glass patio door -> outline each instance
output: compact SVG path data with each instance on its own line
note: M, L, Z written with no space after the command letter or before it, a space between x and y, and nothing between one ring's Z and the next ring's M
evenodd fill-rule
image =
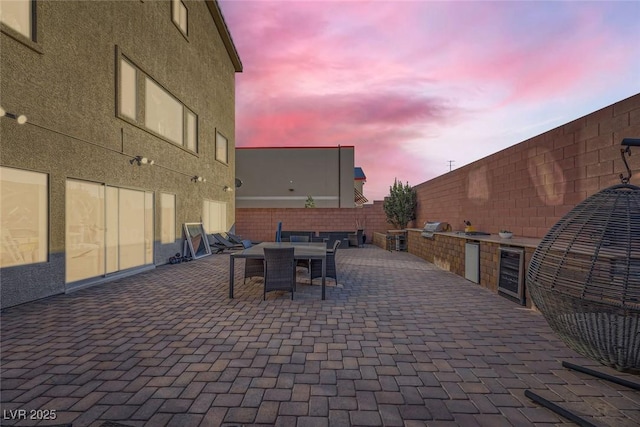
M74 180L67 180L66 203L66 282L70 283L152 263L153 259L153 195L149 192L121 188Z

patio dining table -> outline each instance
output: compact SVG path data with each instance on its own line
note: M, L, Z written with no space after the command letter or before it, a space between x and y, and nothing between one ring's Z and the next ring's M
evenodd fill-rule
M230 254L229 298L233 298L234 288L235 264L235 259L238 258L264 259L264 248L281 248L294 247L294 258L297 260L314 259L322 261L322 276L321 297L324 301L326 297L325 293L326 271L326 258L327 248L326 243L322 242L264 242L241 251Z

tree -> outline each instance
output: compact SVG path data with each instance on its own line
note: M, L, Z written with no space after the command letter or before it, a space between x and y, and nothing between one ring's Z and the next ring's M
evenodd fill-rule
M315 208L315 202L311 195L308 195L307 199L305 202L305 208Z
M383 208L387 217L387 221L399 229L404 229L411 220L415 219L415 214L417 203L417 196L415 191L408 183L404 184L395 179L393 186L390 187L390 195L384 199Z

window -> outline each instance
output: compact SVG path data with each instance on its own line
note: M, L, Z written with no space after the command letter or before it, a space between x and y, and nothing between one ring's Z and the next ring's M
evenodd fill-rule
M48 179L46 174L39 173L4 167L0 167L0 225L0 267L7 267L48 261Z
M228 163L228 142L226 138L219 133L216 133L216 143L215 152L216 160L220 161L224 163Z
M66 238L65 261L66 282L72 282L105 274L105 187L99 184L76 181L67 181L66 188ZM111 210L107 213L117 221L117 206L115 216ZM117 251L117 233L115 245Z
M195 152L197 151L197 125L196 118L195 114L185 108L186 118L186 147L191 150Z
M189 109L175 97L143 72L127 59L120 57L119 65L118 116L149 130L176 144L183 146L192 152L197 152L198 146L198 116ZM144 117L138 117L138 103L144 104ZM139 82L143 83L141 79L145 79L142 88L142 94L138 92Z
M148 76L145 80L145 126L149 129L165 137L171 141L182 145L183 137L183 106L179 102L153 81Z
M31 0L0 0L0 22L6 25L31 40L34 40L33 21L34 2Z
M136 97L137 89L137 77L136 69L124 59L121 59L120 64L120 114L136 121L137 103L137 95Z
M161 210L160 214L161 230L161 243L165 244L168 243L174 243L176 238L176 232L175 228L176 224L175 216L176 212L176 196L173 194L161 193L160 198L160 208Z
M188 12L186 7L184 3L180 0L172 0L172 20L185 36L188 34Z
M223 202L204 200L203 209L203 223L205 230L210 234L212 233L227 232L227 217L226 219L227 204Z
M65 258L67 283L105 275L117 271L153 263L153 195L149 192L113 187L95 183L67 179L66 188L66 241Z

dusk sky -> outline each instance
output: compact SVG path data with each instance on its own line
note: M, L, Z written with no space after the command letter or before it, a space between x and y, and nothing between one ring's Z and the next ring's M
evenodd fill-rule
M395 178L416 185L449 171L449 160L457 168L640 92L640 1L529 2L395 1L322 1L220 0L221 7L244 66L244 72L236 75L236 147L282 146L355 146L355 166L361 166L368 178L363 192L370 201L384 198Z

